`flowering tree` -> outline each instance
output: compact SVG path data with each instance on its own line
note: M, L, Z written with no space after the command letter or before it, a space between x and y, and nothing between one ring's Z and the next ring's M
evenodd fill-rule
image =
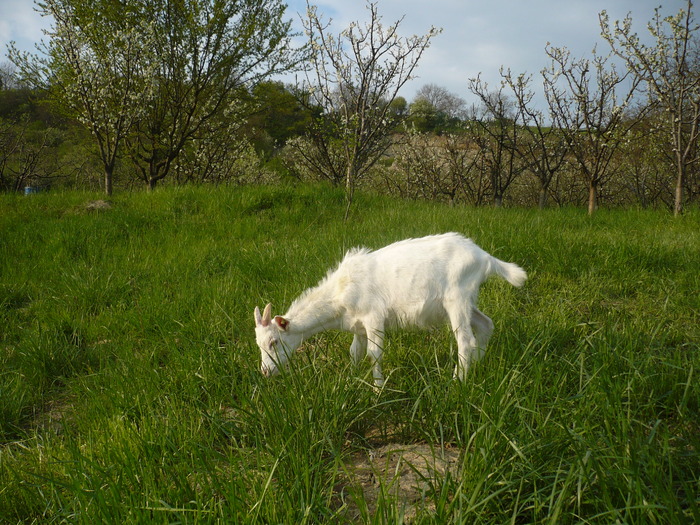
M614 53L622 59L638 81L645 85L652 104L656 104L664 110L663 129L673 152L676 170L676 180L673 213L679 215L683 209L683 192L692 167L700 160L697 144L700 134L700 71L693 55L694 35L700 26L695 22L692 12L692 2L688 0L686 9L681 9L677 14L662 19L658 9L648 28L655 42L653 46L644 45L632 30L632 19L628 16L622 22L616 21L613 28L605 11L600 14L600 22L603 36L611 46Z
M394 146L395 161L391 170L401 173L400 179L392 184L407 197L416 197L434 200L444 200L454 206L460 200L476 205L482 204L489 186L478 165L483 161L474 134L470 133L446 134L439 136L433 134L408 131L405 141Z
M519 141L518 153L524 160L540 184L539 193L539 208L543 209L546 205L549 188L556 175L564 165L568 151L566 136L560 130L548 124L552 121L551 112L545 113L535 108L532 104L534 93L530 88L531 77L523 74L513 77L509 69L505 72L502 68L501 73L504 83L511 88L524 133L528 139Z
M599 189L612 175L611 162L629 130L635 123L635 119L625 119L625 110L631 103L639 82L634 78L627 82L629 74L619 74L613 66L608 65L608 58L594 54L593 59L572 59L567 49L547 46L546 52L552 60L552 65L543 71L545 93L553 118L553 124L565 137L570 153L575 160L580 174L589 187L588 213L593 214L596 209ZM624 92L619 94L620 87Z
M342 174L346 192L346 220L348 215L356 183L377 161L390 145L390 135L400 120L391 105L401 87L411 78L421 56L439 30L431 28L425 36L400 37L398 30L401 20L385 27L382 23L375 3L368 3L369 21L364 25L354 22L336 37L328 33L328 26L317 13L316 8L307 4L307 17L304 24L311 48L310 67L307 71L307 89L310 94L310 103L322 109L322 115L316 121L311 136L318 154L314 156L320 170L327 169Z
M481 100L481 106L473 117L478 130L475 136L484 160L484 166L488 173L494 206L498 207L502 206L504 197L508 189L515 180L525 170L526 165L518 153L521 147L523 132L519 122L520 115L515 104L504 92L504 84L497 90L489 90L488 85L478 76L469 80L469 90Z
M221 137L231 130L232 123L243 124L244 105L240 95L248 86L277 72L285 71L295 63L297 52L290 47L290 22L283 20L285 5L279 0L125 0L44 0L37 4L41 14L54 18L54 26L48 31L49 43L40 47L43 56L22 53L12 46L10 56L34 86L50 90L59 106L88 127L95 137L104 167L106 192L111 194L113 171L122 149L134 163L141 178L151 189L177 166L178 157L188 143L202 137L202 133L214 133Z
M46 32L50 43L39 46L40 56L18 51L14 45L10 46L9 57L18 67L23 78L34 87L48 90L59 107L86 126L91 132L97 144L100 158L104 168L104 188L108 195L112 193L114 171L121 145L134 124L143 116L153 94L153 66L156 53L151 25L128 17L125 12L115 12L115 3L90 0L46 0L38 5L40 14L54 18L54 26Z

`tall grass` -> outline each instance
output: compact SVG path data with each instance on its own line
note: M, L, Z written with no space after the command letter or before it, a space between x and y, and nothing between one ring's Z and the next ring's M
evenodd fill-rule
M83 204L96 196L80 193L0 196L0 522L243 523L404 522L406 503L386 492L372 507L354 484L348 457L387 443L419 443L460 450L458 469L433 476L413 520L429 523L700 523L699 293L700 219L695 211L677 219L649 211L602 211L590 219L583 210L503 210L456 208L359 195L352 219L343 223L343 193L317 186L297 188L182 188L115 196L112 209L90 213ZM454 343L448 329L389 334L386 358L387 388L377 395L369 385L369 366L353 367L347 354L349 335L325 332L306 344L287 373L270 381L262 377L252 331L252 308L270 301L279 313L305 288L316 283L349 247L360 244L375 248L402 238L452 230L464 232L491 253L526 267L531 278L521 290L496 280L483 286L479 305L497 324L489 350L463 385L452 381Z

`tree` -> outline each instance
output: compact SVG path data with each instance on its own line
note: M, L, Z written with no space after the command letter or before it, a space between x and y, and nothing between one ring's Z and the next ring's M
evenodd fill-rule
M540 209L545 208L550 184L565 162L569 147L564 134L558 129L550 125L543 112L533 107L532 102L534 94L529 87L532 78L521 74L513 79L510 71L500 71L506 85L510 87L514 97L520 122L522 122L523 130L530 140L520 141L518 152L534 174L540 184L538 205ZM549 116L550 122L552 113L550 109Z
M0 62L0 91L21 88L17 78L17 69L15 65L11 62Z
M621 22L617 20L613 28L605 11L600 14L602 33L616 55L623 59L637 81L643 83L653 104L657 104L664 110L666 117L663 121L663 127L673 150L675 159L676 178L674 202L674 215L682 213L684 200L683 193L691 170L700 160L697 143L700 138L700 65L693 62L692 47L695 33L699 26L695 23L692 10L692 2L688 0L686 9L682 9L674 16L662 18L658 8L648 28L655 41L653 46L644 45L632 30L632 21L630 15Z
M160 180L169 175L185 145L204 131L230 137L235 130L242 128L255 106L245 104L248 89L274 74L284 72L295 66L301 56L301 50L294 50L291 45L291 20L284 21L285 5L279 0L142 0L139 13L143 19L152 21L156 47L159 51L156 67L156 83L154 97L145 116L137 122L128 142L128 153L138 169L139 176L152 190Z
M472 135L467 133L437 135L412 131L407 134L406 141L395 147L395 162L391 169L400 171L405 180L406 196L417 197L434 200L445 200L454 206L458 200L466 200L475 205L480 205L484 195L485 184L477 167L480 159L477 146Z
M435 131L438 127L440 123L440 117L437 110L433 104L427 98L418 97L409 105L409 117L407 122L407 126L420 133L431 132Z
M329 34L328 24L321 19L315 8L307 4L307 17L304 24L311 49L310 67L307 71L307 86L312 104L322 108L323 113L312 130L311 135L322 162L321 169L338 170L338 164L333 157L341 156L345 187L347 220L357 181L371 168L390 146L390 135L400 121L396 112L392 112L392 104L402 86L411 79L419 60L438 30L432 27L425 36L401 37L398 31L401 20L386 27L381 22L376 3L367 3L370 20L364 25L354 22L336 37Z
M50 127L39 129L26 115L14 121L0 118L0 191L11 191L16 192L28 185L47 185L58 179L63 167L56 156L56 146L61 142L61 134L57 129Z
M552 113L553 123L566 138L568 147L588 187L588 213L593 214L596 209L599 189L612 175L610 168L611 162L627 133L635 123L635 119L625 119L625 110L632 101L639 81L633 78L627 84L628 74L619 74L613 66L608 66L609 57L601 57L594 52L593 59L572 59L567 49L548 46L545 51L552 60L552 65L543 71L545 94ZM618 87L624 87L624 95L618 96Z
M279 0L109 0L47 0L38 4L40 13L54 17L55 25L48 33L50 40L43 50L44 58L23 53L12 47L10 56L35 86L50 89L59 105L91 130L96 140L105 171L105 189L111 194L113 169L124 145L141 178L152 188L170 173L185 145L203 132L222 133L231 129L231 121L244 122L245 110L239 95L247 87L275 73L284 71L294 63L296 54L291 47L290 21L282 21L285 7ZM226 127L214 129L214 122Z
M490 91L487 84L478 76L469 80L469 90L481 99L481 111L474 116L474 121L478 128L476 132L476 140L479 145L484 163L489 175L494 206L501 207L506 192L515 179L525 170L525 164L521 162L518 156L518 151L522 137L522 129L518 122L519 115L513 103L505 94L503 84L497 91Z
M658 136L662 134L658 120L664 117L657 112L641 120L630 133L619 153L620 161L625 176L621 183L627 194L635 200L637 204L645 208L661 202L673 210L674 200L673 184L669 182L668 167L670 156L666 142Z
M437 133L453 132L461 126L467 115L466 104L463 99L444 88L435 84L426 84L417 91L413 101L410 106L410 116L408 121L411 127L420 132L433 131Z
M129 3L117 3L106 0L46 0L37 4L41 15L54 18L54 26L46 32L50 42L37 47L43 57L20 51L12 44L8 55L26 81L36 88L48 91L59 107L88 128L96 141L104 172L104 188L108 195L112 193L114 171L121 145L136 122L143 116L152 96L153 65L156 57L152 26L145 21L133 18Z
M445 116L446 120L463 120L467 116L465 100L446 89L433 83L429 83L422 86L416 93L415 100L424 99L428 101L435 109L439 113Z
M256 110L247 120L247 132L256 148L264 158L268 158L277 150L283 147L290 138L303 135L311 124L313 113L302 105L295 94L293 88L286 87L282 82L266 81L254 86L251 92L252 102Z
M401 118L407 115L408 108L408 104L405 98L401 96L397 96L389 105L390 114L397 118Z

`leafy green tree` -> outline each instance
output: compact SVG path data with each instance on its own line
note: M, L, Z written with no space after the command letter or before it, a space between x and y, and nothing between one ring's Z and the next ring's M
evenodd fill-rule
M279 0L142 0L139 13L143 20L151 21L157 50L155 93L144 117L137 122L128 142L128 152L137 167L140 178L151 188L170 173L185 145L204 131L228 138L244 125L247 117L255 108L246 104L247 89L274 74L284 72L295 66L302 54L291 47L291 21L284 21L285 5Z
M395 99L390 102L389 106L389 110L391 115L397 118L403 118L407 114L408 108L408 104L405 98L401 96L397 96Z
M299 102L298 96L281 82L275 81L265 81L254 86L251 92L252 101L255 111L247 120L247 132L258 151L268 158L277 150L283 147L290 138L303 135L311 125L312 119L312 111Z
M439 117L438 112L434 105L426 98L422 97L418 97L409 105L409 112L408 125L416 131L422 133L435 131L439 123Z

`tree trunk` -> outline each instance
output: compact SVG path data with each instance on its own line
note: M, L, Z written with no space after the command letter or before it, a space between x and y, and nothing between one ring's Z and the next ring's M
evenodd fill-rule
M538 206L540 210L544 209L546 207L547 199L547 189L543 184L540 189Z
M597 185L591 181L589 185L589 191L588 214L589 216L593 215L597 208Z
M113 192L113 166L105 166L104 180L105 184L105 193L107 196L111 196Z
M678 167L678 175L676 183L674 198L674 216L678 216L682 214L683 210L683 186L685 178L684 175L684 168L682 165Z
M355 171L352 166L352 163L349 163L346 172L345 188L346 206L344 217L344 223L348 220L353 199L354 187L355 175Z

